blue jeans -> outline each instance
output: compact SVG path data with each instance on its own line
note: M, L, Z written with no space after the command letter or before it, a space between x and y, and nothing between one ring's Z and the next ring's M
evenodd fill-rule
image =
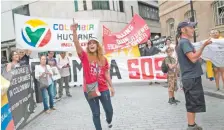
M50 84L48 88L41 89L42 98L43 100L44 110L48 110L49 108L48 101L48 97L49 95L49 100L50 108L53 108L54 106L54 104L53 97L54 99L53 94L53 84L51 84L51 86Z
M55 81L53 81L52 85L53 83L53 97L56 97L57 93L56 84L57 86L57 80Z
M100 107L99 100L100 100L103 107L106 115L106 119L107 123L111 123L112 121L113 114L113 110L111 102L110 93L108 89L107 91L101 92L101 96L93 99L90 99L89 101L88 96L86 92L84 93L92 112L94 125L95 125L96 130L102 130L100 118Z

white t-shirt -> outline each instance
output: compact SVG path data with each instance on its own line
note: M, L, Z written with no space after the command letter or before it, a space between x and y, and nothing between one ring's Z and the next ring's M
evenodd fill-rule
M35 77L38 81L40 77L45 71L46 73L46 68L47 69L47 71L51 73L53 75L51 68L49 65L46 65L46 67L47 68L43 67L40 65L36 65L35 68ZM47 76L48 80L48 84L51 85L52 83L52 78L48 75L44 75Z

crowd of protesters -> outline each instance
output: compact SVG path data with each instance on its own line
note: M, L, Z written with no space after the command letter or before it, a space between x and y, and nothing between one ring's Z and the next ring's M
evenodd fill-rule
M59 58L55 58L55 52L51 51L50 51L45 55L41 55L40 58L40 64L35 66L35 70L30 70L34 72L35 72L35 76L31 78L31 81L33 81L33 78L37 79L40 89L41 95L43 100L43 104L45 112L49 113L51 108L51 110L56 110L54 106L54 104L55 100L59 100L62 98L63 92L63 88L67 89L66 90L66 94L68 97L72 97L69 90L70 67L69 56L71 56L71 51L68 56L66 56L66 52L60 52ZM8 62L6 57L2 57L1 64L1 75L10 81L12 77L12 73L11 73L15 68L27 65L30 66L29 61L30 63L30 57L31 51L27 50L17 49L19 50L11 51L9 58L9 62ZM40 87L44 84L47 84L47 86L42 88ZM50 103L50 108L48 104L48 103ZM57 87L58 85L58 89L57 91ZM49 100L48 102L48 98L49 96Z
M173 44L170 38L169 37L165 39L164 46L163 48L158 48L154 46L152 40L149 39L145 46L142 50L141 52L141 56L151 56L159 54L167 54L166 58L164 59L166 64L168 68L167 77L167 82L168 92L169 98L168 103L172 104L176 104L181 101L176 100L174 96L174 91L181 90L183 90L182 78L180 68L176 51L176 44L177 43ZM216 90L219 91L220 89L220 78L222 79L223 83L223 89L224 87L224 67L216 67L212 62L212 70L214 74L214 77L216 85ZM219 39L223 38L218 30L211 30L210 35L210 37L215 39ZM148 83L151 85L152 83L153 82ZM154 82L157 84L160 84L156 82ZM212 61L208 61L206 62L210 62ZM179 40L178 38L177 42Z
M195 123L195 113L206 111L206 107L205 102L201 76L203 73L200 61L200 58L205 47L212 43L210 39L205 42L200 49L196 51L190 40L193 36L194 30L196 23L190 22L182 22L178 24L176 40L176 45L172 44L171 39L166 39L165 46L161 49L154 46L152 41L148 40L141 53L142 56L153 56L162 53L167 55L164 60L168 69L167 73L168 95L169 97L168 104L176 104L181 101L177 100L176 101L174 92L178 90L177 83L178 77L181 77L181 81L183 85L183 90L185 95L188 124L187 130L201 130L202 128ZM87 51L84 51L80 45L77 36L77 24L73 24L72 27L74 43L79 57L82 63L84 71L84 94L92 112L94 125L97 130L101 130L100 109L99 101L101 101L106 114L106 120L109 128L112 128L113 109L110 96L114 96L115 92L108 72L109 68L107 60L103 55L103 50L97 38L90 39L87 44ZM35 77L38 81L43 101L44 112L49 113L53 110L56 110L54 100L60 100L63 95L63 88L65 88L66 96L68 97L72 97L69 86L70 76L70 62L69 58L72 57L72 53L68 51L68 57L65 52L60 52L59 58L55 58L55 51L49 51L47 55L40 55L40 64L35 66ZM16 51L12 51L9 58L10 62L8 63L6 58L2 56L2 64L6 64L3 73L9 73L14 69L21 66L29 65L31 51L27 50L20 50ZM222 79L224 88L224 67L217 67L213 64L213 68L217 91L220 89L219 82L220 76ZM222 38L218 30L212 30L210 33L210 37L216 39ZM96 96L92 97L90 88L95 90L97 87ZM58 85L58 91L56 90ZM154 82L158 84L160 83Z

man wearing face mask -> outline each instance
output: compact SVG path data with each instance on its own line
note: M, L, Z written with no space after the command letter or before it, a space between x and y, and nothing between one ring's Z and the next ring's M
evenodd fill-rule
M206 111L205 101L203 88L202 85L201 75L203 74L202 68L200 63L199 60L205 47L210 44L212 43L210 39L205 42L200 49L196 51L190 40L193 38L194 34L194 27L195 27L197 23L195 22L191 22L185 21L180 23L179 24L177 29L176 44L176 50L180 67L182 79L184 93L185 95L187 114L188 122L188 126L187 130L202 130L202 127L198 126L195 122L195 113L204 112Z

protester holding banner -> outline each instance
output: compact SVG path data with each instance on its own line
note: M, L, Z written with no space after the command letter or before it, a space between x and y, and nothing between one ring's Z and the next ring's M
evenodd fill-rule
M58 89L59 97L58 96L59 100L62 96L63 94L63 84L65 84L66 95L69 97L72 97L71 93L70 95L69 86L69 82L70 70L69 72L70 67L69 58L67 57L65 52L60 52L60 55L58 61L58 65L57 63L61 77L61 79L59 79L59 91Z
M178 24L176 40L176 49L181 72L183 87L185 95L187 114L188 122L188 126L187 130L202 130L202 127L198 126L195 122L195 113L201 112L205 112L206 110L204 94L202 83L201 76L203 73L199 60L205 47L208 45L212 43L210 39L208 40L203 44L199 50L195 51L195 49L190 40L194 35L194 27L195 27L197 23L195 22L191 22L185 21Z
M73 24L71 28L73 29L73 38L78 55L82 63L84 75L84 83L83 87L85 96L87 100L92 111L94 125L95 125L96 130L102 130L100 118L100 107L99 100L100 100L105 111L106 115L106 120L108 124L108 127L111 128L112 126L113 109L110 97L110 93L111 91L111 96L114 96L114 90L109 73L109 67L107 59L103 56L103 50L97 39L98 38L90 38L87 44L87 52L84 51L80 45L77 35L77 28L78 24Z
M171 104L175 104L181 101L176 100L174 95L174 91L177 91L177 71L178 73L177 68L177 64L176 60L173 56L173 51L174 49L170 47L169 46L166 50L167 55L169 55L165 58L165 62L168 67L168 71L167 75L168 73L167 79L168 83L169 99L168 103Z
M6 72L9 72L15 68L20 66L19 61L19 56L17 52L16 51L12 51L10 54L10 63L8 63L6 68Z
M224 64L223 67L218 67L213 64L212 65L214 72L215 76L216 88L218 92L220 89L219 80L221 76L223 83L223 89L224 87ZM222 39L222 38L219 31L217 30L211 30L210 36L215 39ZM209 62L211 61L206 61Z
M36 65L35 68L35 78L39 81L40 85L41 92L43 100L44 109L46 113L50 113L48 102L50 103L50 109L53 110L57 110L54 108L53 93L53 84L52 77L53 73L50 66L48 65L46 65L46 55L45 57L44 55L40 57L40 65ZM48 95L49 97L49 102L48 99ZM47 92L48 90L48 94L47 96Z
M161 50L157 49L159 48L154 47L152 41L150 40L148 40L146 45L143 50L143 56L152 56L157 54L161 52Z
M29 62L31 51L27 50L21 50L23 49L19 50L18 49L18 53L20 58L19 64L20 62L20 66L27 65L29 65Z
M152 41L149 39L147 42L146 46L143 48L143 51L142 56L152 56L157 54L161 52L161 50L156 47L154 47ZM151 85L152 85L152 82L148 83ZM156 82L154 83L158 84L160 83Z

